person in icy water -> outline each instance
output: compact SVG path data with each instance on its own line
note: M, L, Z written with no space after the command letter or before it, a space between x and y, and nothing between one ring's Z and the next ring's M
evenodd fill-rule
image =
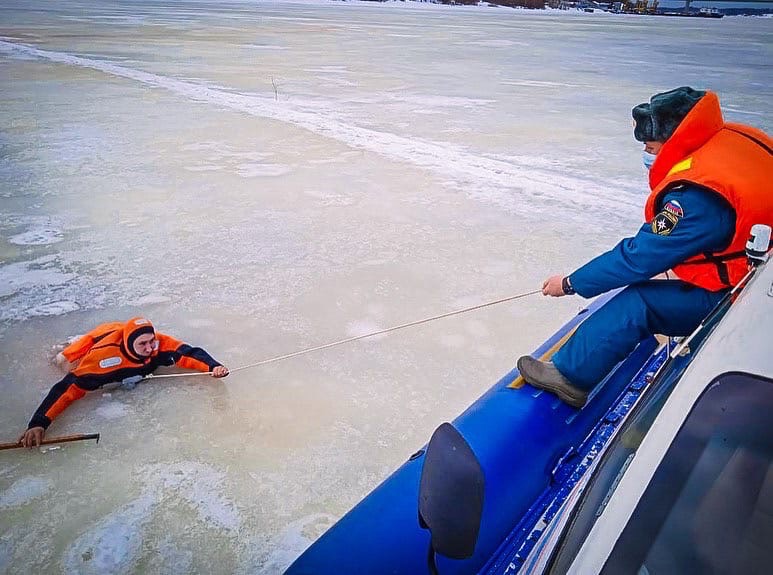
M25 447L32 447L40 444L50 423L74 401L108 383L120 382L124 388L131 389L144 377L159 367L175 365L179 367L205 372L211 371L212 377L221 378L228 375L228 369L213 358L203 349L193 347L172 337L155 331L153 324L147 318L135 317L124 323L120 322L102 324L73 342L57 355L56 362L67 369L65 377L53 386L29 422L27 430L18 440Z
M542 294L557 297L576 293L588 299L618 287L628 286L598 311L590 316L548 363L525 355L516 364L525 380L533 386L556 394L563 402L582 408L593 388L644 339L653 334L688 336L731 287L738 283L747 271L744 249L753 224L773 225L773 197L770 192L773 175L773 141L764 131L740 124L724 123L717 94L683 87L652 96L649 102L633 107L634 138L644 144L643 161L649 172L650 193L645 205L645 222L635 236L626 239L567 276L553 275L543 282ZM650 280L656 275L673 268L676 280Z

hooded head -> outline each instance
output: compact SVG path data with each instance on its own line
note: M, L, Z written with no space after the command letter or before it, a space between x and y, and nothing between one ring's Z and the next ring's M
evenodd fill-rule
M697 103L706 93L689 87L681 87L670 91L657 94L651 97L650 102L640 104L632 109L632 114L634 121L634 138L641 142L666 142L673 134L682 121Z
M147 354L140 353L134 348L137 338L143 335L150 334L155 335L155 330L153 325L148 319L141 317L135 317L126 322L123 332L123 342L126 352L133 358L141 360L152 355L154 350Z

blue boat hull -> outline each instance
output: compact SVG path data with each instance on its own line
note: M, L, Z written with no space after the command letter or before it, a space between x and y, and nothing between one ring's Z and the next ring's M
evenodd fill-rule
M480 571L550 483L555 466L575 449L597 424L652 353L656 342L652 339L644 343L608 377L607 381L581 411L562 403L554 395L541 392L528 385L515 389L508 387L518 376L516 368L507 374L453 422L478 458L485 476L484 506L480 531L474 554L467 560L453 560L438 555L437 566L442 575L468 574ZM420 528L418 518L418 491L424 456L423 449L398 469L323 535L288 568L287 575L410 575L427 573L427 553L430 540L429 531ZM565 335L609 299L605 298L597 301L566 324L533 354L538 357L557 345Z

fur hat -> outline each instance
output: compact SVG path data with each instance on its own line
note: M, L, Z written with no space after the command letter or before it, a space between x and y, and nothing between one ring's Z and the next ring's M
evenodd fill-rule
M664 142L669 139L681 122L695 105L706 93L689 87L681 87L670 91L657 94L652 97L649 103L642 103L632 109L632 114L634 121L634 138L639 142L654 141Z

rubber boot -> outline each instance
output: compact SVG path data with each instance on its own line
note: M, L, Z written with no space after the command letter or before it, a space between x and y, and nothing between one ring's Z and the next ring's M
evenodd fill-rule
M551 362L544 362L528 356L521 356L517 362L517 367L526 382L536 388L554 393L565 403L577 408L583 407L587 400L588 392L574 386L559 371Z

